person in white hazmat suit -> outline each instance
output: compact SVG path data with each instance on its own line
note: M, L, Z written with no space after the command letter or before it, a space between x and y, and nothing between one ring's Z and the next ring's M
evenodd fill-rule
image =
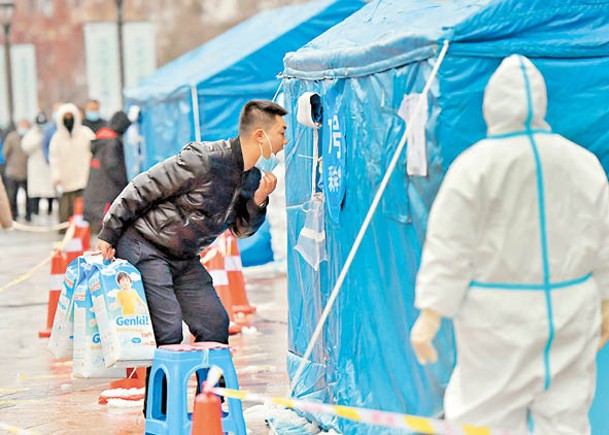
M420 363L434 362L437 358L432 342L439 328L442 317L453 319L456 339L457 363L446 390L444 402L446 419L469 424L497 427L525 434L532 425L535 434L560 435L565 434L582 435L590 433L588 413L595 389L596 353L609 337L609 187L603 167L592 153L551 131L545 120L547 97L543 76L527 58L514 54L505 59L490 79L484 93L483 112L488 128L488 136L461 154L449 168L430 212L421 263L417 278L415 305L421 312L411 331L411 342Z

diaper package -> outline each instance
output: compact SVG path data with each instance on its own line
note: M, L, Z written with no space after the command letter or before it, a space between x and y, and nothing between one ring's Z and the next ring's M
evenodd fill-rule
M60 295L55 315L51 334L47 348L56 358L67 358L72 356L73 348L73 295L75 283L80 275L80 260L76 259L69 264L65 273Z
M73 352L73 375L76 377L82 377L86 378L95 377L119 377L124 374L124 370L115 368L109 369L105 366L100 336L95 315L93 311L93 307L92 300L88 285L88 279L96 270L91 264L86 262L81 262L81 280L76 283L73 296L74 347Z
M93 308L101 336L101 343L106 367L138 367L151 365L156 347L152 326L140 273L127 261L118 259L108 264L95 264L96 272L90 275L88 284L92 299Z

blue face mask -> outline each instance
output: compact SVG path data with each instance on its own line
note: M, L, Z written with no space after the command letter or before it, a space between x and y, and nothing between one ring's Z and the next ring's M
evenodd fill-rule
M96 111L86 111L85 114L85 118L90 121L92 121L94 122L99 120L100 118L100 113Z
M279 162L277 158L273 152L270 139L264 130L263 132L268 142L270 150L271 150L271 154L269 158L265 158L263 154L262 144L259 143L261 154L258 160L255 165L258 169L265 173L269 173L273 171L273 169L277 166Z
M27 133L28 129L23 127L18 127L17 130L18 134L23 137L26 133Z

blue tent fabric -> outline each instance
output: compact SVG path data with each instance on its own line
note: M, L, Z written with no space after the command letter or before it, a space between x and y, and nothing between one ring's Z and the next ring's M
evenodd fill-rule
M156 163L174 154L184 145L195 138L193 95L195 91L199 110L198 122L202 140L217 140L236 136L240 109L250 99L272 99L281 81L278 77L283 68L282 60L285 53L297 49L362 7L365 3L360 0L317 0L302 4L264 11L164 66L138 86L125 91L126 106L137 105L141 107L145 157L141 170L147 169Z
M406 155L401 158L368 230L303 375L294 391L297 398L427 416L442 416L442 394L455 362L455 350L450 321L445 322L436 343L441 358L438 364L420 367L409 345L408 332L418 314L413 307L415 275L418 268L429 209L449 164L464 150L487 134L482 114L482 94L490 76L503 58L516 52L528 56L546 78L549 102L547 119L553 130L593 151L609 172L609 110L609 0L534 0L420 1L376 0L284 59L284 85L290 140L286 149L286 193L288 220L289 374L293 376L387 167L406 126L397 113L404 94L421 93L430 74L443 40L451 44L428 96L428 116L425 128L428 177L406 175ZM337 222L325 215L326 247L329 259L317 273L293 250L304 223L303 203L310 198L311 160L313 140L312 130L296 123L297 97L308 90L321 94L323 103L334 94L341 100L339 111L345 123L342 133L346 146L346 190ZM599 370L596 396L591 413L594 434L606 434L609 426L600 416L609 414L609 377ZM324 427L351 434L391 434L395 431L315 414L308 414ZM599 363L609 358L609 348L599 353ZM329 135L326 112L321 135Z
M245 267L261 265L268 263L274 260L271 242L270 224L266 219L257 232L252 236L248 238L238 240L239 249L242 260L242 266Z

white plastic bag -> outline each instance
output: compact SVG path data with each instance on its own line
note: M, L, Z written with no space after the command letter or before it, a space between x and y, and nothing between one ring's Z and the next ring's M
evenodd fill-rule
M295 247L296 251L300 253L304 260L317 271L321 262L327 260L326 243L324 221L324 202L322 193L316 193L311 199L303 205L303 210L306 214L305 223L300 232L297 243Z

